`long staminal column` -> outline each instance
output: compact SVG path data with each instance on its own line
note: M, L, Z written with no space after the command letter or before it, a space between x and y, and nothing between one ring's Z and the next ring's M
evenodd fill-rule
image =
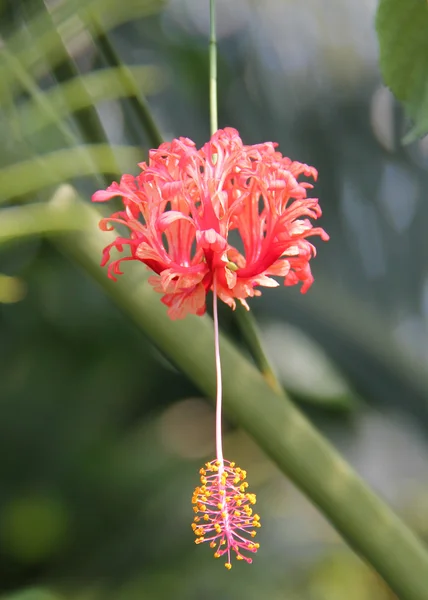
M193 508L195 515L192 528L196 536L195 543L209 542L210 547L215 549L214 557L219 558L226 555L225 567L230 570L232 566L231 559L233 551L236 555L237 560L244 560L250 564L253 560L247 555L258 551L259 544L252 541L257 533L256 529L260 527L260 518L258 514L253 514L253 506L256 502L256 495L247 491L246 472L234 463L224 459L222 445L222 383L216 286L216 281L214 276L213 289L213 308L217 388L216 401L216 459L207 463L200 471L200 479L201 485L196 487L192 498Z

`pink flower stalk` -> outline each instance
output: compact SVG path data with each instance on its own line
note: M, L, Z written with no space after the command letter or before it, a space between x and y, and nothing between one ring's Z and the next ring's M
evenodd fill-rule
M168 314L173 319L182 318L189 313L201 315L206 311L206 296L217 281L217 296L234 309L237 299L248 309L246 298L261 294L259 286L274 287L280 285L271 276L283 277L285 286L302 282L301 292L306 293L313 281L309 261L317 252L307 238L318 234L324 241L330 239L323 229L312 226L310 220L322 216L317 198L307 198L311 183L297 181L300 174L316 179L318 173L313 167L290 160L275 150L276 144L270 142L249 146L244 145L236 129L227 128L216 132L199 151L188 138L176 139L150 151L148 163L139 163L142 171L138 176L124 175L121 181L95 193L92 199L96 202L108 200L115 196L122 197L123 209L100 221L101 230L111 230L113 222L124 225L130 230L127 237L119 236L104 249L102 266L110 261L110 253L113 248L121 252L127 245L131 255L110 262L107 274L114 280L121 272L119 263L130 260L140 261L157 274L148 279L155 290L163 294L162 302L168 306Z
M251 565L252 559L245 553L255 553L260 545L252 541L256 534L256 528L260 527L260 516L253 513L252 507L256 502L256 495L247 492L246 472L238 467L232 462L215 460L207 463L200 471L201 486L196 487L192 500L196 515L192 524L192 528L196 536L195 543L209 542L210 547L216 549L214 555L217 559L227 554L226 568L231 570L231 551L235 552L237 560L244 560Z
M271 142L245 147L236 129L228 128L216 132L199 151L191 140L181 137L150 151L148 163L140 163L141 173L135 177L124 174L121 181L95 193L92 201L105 201L117 196L122 197L123 209L100 221L101 230L113 230L113 223L125 225L129 231L126 237L119 236L103 250L102 266L108 264L108 276L115 280L121 273L120 262L135 260L143 263L156 274L148 279L156 291L163 294L162 299L172 320L182 318L187 314L204 315L208 291L213 291L213 308L217 385L216 408L216 458L200 470L201 485L196 487L192 500L196 514L192 527L198 544L207 541L215 551L214 557L226 556L226 568L231 569L231 554L235 553L237 559L252 563L248 554L258 551L259 544L252 541L261 520L250 508L256 501L255 494L247 493L246 472L222 457L222 389L217 302L217 297L234 309L238 300L248 309L246 298L261 294L259 287L274 287L280 284L271 276L282 277L287 286L302 283L301 292L306 293L313 281L309 261L317 252L307 237L317 235L327 242L329 238L323 229L313 226L310 220L321 216L318 199L306 197L311 183L297 181L300 174L315 179L318 172L313 168L282 156ZM127 245L130 254L109 262L111 249L122 252Z

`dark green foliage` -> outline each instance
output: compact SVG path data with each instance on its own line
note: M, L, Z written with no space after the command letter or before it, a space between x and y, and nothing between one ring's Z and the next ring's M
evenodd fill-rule
M404 139L404 143L409 143L428 133L428 5L426 0L380 0L376 20L376 26L379 39L380 53L380 66L384 82L404 105L409 116L413 122L413 126Z

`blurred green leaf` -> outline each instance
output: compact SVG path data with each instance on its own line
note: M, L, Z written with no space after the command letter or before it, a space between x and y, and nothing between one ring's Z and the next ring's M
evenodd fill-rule
M60 500L49 495L37 492L24 495L20 497L13 498L9 504L3 507L0 516L0 535L3 550L20 562L27 563L36 563L49 557L62 546L66 539L69 525L69 516L66 508Z
M376 20L376 26L379 39L380 51L380 65L383 78L386 84L398 99L403 102L409 116L414 121L414 126L404 139L405 144L428 132L428 4L426 0L380 0Z
M92 106L98 102L131 96L139 92L137 83L146 94L158 91L162 85L162 76L159 69L149 66L127 67L123 66L114 68L100 70L77 77L38 95L38 101L28 102L17 110L13 116L12 121L15 126L20 125L25 135L30 135L48 125L57 122L75 111ZM133 79L126 76L128 68ZM86 91L87 95L81 93L82 85ZM43 108L49 106L49 111Z
M41 588L31 588L8 594L1 596L1 600L63 600L63 597L53 593L45 589Z
M99 23L96 26L98 33L97 46L101 54L108 65L113 68L121 68L122 80L126 88L133 89L133 94L129 96L128 107L135 116L136 122L140 122L143 126L152 147L157 147L164 141L155 121L153 118L144 94L138 86L133 71L129 68L123 65L121 60L108 36Z
M72 207L63 208L58 204L60 192L56 192L50 204L44 203L39 203L26 206L9 208L3 209L0 213L0 247L4 244L35 236L73 231L81 228L80 212Z
M313 339L291 324L276 322L266 322L261 329L267 352L283 385L295 398L307 403L335 410L353 410L358 406L358 402L348 383L328 357L321 346Z
M6 49L4 49L1 56L8 66L10 72L14 73L16 79L21 85L22 89L28 92L33 101L33 105L46 117L58 127L59 131L63 134L66 141L72 145L76 142L76 137L71 130L68 124L64 123L57 111L53 110L49 102L49 98L44 95L40 90L35 79L25 70L15 56ZM15 122L15 128L19 124Z
M46 187L79 177L101 173L117 173L118 168L125 165L135 165L143 159L143 153L141 149L127 146L110 146L106 144L95 144L61 150L3 168L0 172L0 203L5 202L15 197L37 192Z
M124 22L137 19L158 11L163 4L163 0L124 0L120 2L113 0L75 0L56 4L52 6L50 15L44 12L40 14L11 36L6 42L6 47L9 53L15 57L21 68L37 77L47 72L48 68L60 64L63 60L68 59L67 49L80 35L80 46L82 42L82 34L93 29L98 30L100 21L105 31L115 27ZM0 103L7 97L8 88L16 88L18 82L13 71L5 64L0 51ZM59 43L58 33L61 37L63 43ZM52 28L52 20L56 26L56 30ZM86 41L86 45L90 44L89 36ZM29 44L29 38L34 42Z
M26 290L26 286L19 278L6 275L0 273L0 303L6 304L13 303L20 301L25 296Z
M375 573L370 570L367 565L348 552L342 552L331 555L314 566L310 575L310 590L313 600L359 600L387 600L391 598L386 587L382 587L382 583L378 579Z

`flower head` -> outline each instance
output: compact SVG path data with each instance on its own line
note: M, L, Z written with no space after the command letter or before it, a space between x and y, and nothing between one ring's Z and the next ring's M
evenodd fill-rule
M199 151L193 142L186 138L175 139L149 152L149 163L140 163L141 173L135 177L125 174L119 182L93 194L93 201L106 201L115 196L122 196L123 209L100 222L101 229L111 230L114 223L125 225L130 233L125 237L119 236L105 248L102 264L108 264L113 247L121 253L125 245L129 247L130 255L109 262L108 274L112 278L121 273L119 263L129 260L141 261L156 274L149 279L155 290L163 294L162 300L168 307L169 316L174 319L183 317L189 313L200 315L205 312L207 294L216 278L218 296L234 309L237 298L247 309L246 298L260 294L260 286L274 287L280 284L271 276L284 278L284 285L294 285L302 281L301 293L305 293L313 281L309 261L316 253L315 248L306 238L316 235L327 241L328 236L323 229L312 226L311 220L322 216L317 199L306 197L311 184L297 181L300 175L316 179L318 173L313 167L290 160L275 150L276 145L270 142L249 146L244 145L236 129L228 128L217 131Z
M225 567L231 569L231 553L235 552L237 560L244 560L249 564L253 560L246 554L258 552L259 544L252 541L256 534L256 529L260 527L260 517L253 513L252 507L256 502L255 494L247 492L246 472L238 467L233 462L214 460L207 463L200 471L201 486L196 487L193 496L192 501L196 515L192 524L192 528L196 536L195 543L209 542L210 547L215 549L214 557L218 558L226 555Z

